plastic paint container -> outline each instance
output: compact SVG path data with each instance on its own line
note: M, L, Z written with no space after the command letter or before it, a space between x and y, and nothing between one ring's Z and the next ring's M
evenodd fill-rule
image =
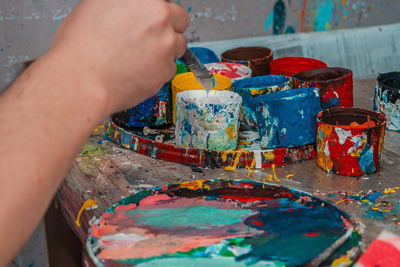
M237 148L240 110L242 103L241 97L236 93L229 91L219 91L211 90L208 96L206 90L194 90L177 93L177 96L175 138L176 145L180 146L219 151L224 150L234 150Z
M293 87L300 87L309 86L312 84L320 89L321 99L321 107L325 109L333 107L353 107L353 78L352 71L348 69L336 67L328 67L324 68L318 68L297 73L293 75Z
M387 130L400 131L400 72L389 72L391 73L380 74L377 79L377 84L375 89L374 106L374 110L381 112L386 116L387 120Z
M205 65L206 68L211 72L215 74L218 74L223 75L229 78L232 82L236 80L242 79L249 78L252 76L252 72L250 68L241 64L228 62L219 62L215 63L210 63Z
M272 60L270 64L271 74L278 75L283 75L291 77L293 75L299 72L317 68L327 67L327 64L319 60L310 58L302 57L285 57Z
M171 92L170 90L171 82L165 83L157 94L134 107L127 110L116 113L111 116L112 120L118 125L126 129L132 129L141 128L146 126L151 127L159 127L166 126L172 122L171 105Z
M232 90L242 96L243 100L243 110L241 116L241 130L253 131L257 131L257 121L255 113L255 109L253 104L253 100L261 95L272 93L277 91L282 90L290 89L290 78L280 75L268 75L264 76L260 76L236 81L232 84Z
M172 107L173 113L172 115L174 124L175 122L175 116L176 107L175 102L177 93L184 91L191 90L206 90L202 86L196 79L192 72L188 72L182 74L176 75L172 81ZM232 83L229 78L218 74L214 74L216 81L217 85L212 90L230 90Z
M242 64L247 66L251 68L254 76L259 76L266 75L270 74L270 62L273 58L273 53L270 48L262 47L241 47L225 51L221 56L221 60L224 62L230 62Z
M210 49L205 47L190 47L190 49L193 53L200 61L201 63L205 64L217 62L220 62L220 60L216 53Z
M183 73L189 72L189 70L187 66L180 60L176 60L176 64L177 68L176 75Z
M282 91L277 91L274 93L260 96L254 99L255 110L261 141L261 148L268 148L291 147L315 143L316 133L316 118L319 111L321 110L320 103L319 89L315 87L303 88Z
M318 114L317 131L317 162L318 166L325 170L339 175L356 176L373 173L379 170L381 165L381 153L383 145L386 123L386 118L380 113L369 110L354 108L349 108L335 107L337 108L327 109L322 111Z

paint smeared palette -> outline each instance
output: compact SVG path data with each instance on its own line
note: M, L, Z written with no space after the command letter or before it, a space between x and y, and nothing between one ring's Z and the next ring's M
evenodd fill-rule
M258 133L252 134L248 134L245 139L239 139L239 150L216 151L178 146L175 144L173 134L164 133L162 129L158 134L144 136L143 130L128 130L118 125L112 121L105 122L105 131L108 137L114 142L123 147L143 155L158 159L174 162L191 166L202 167L219 168L226 167L227 170L234 170L237 168L259 169L274 166L284 166L288 164L314 159L316 155L315 144L309 144L301 146L287 148L261 149L260 144L257 144Z
M87 242L87 251L97 266L250 266L297 266L307 264L335 242L351 228L355 229L348 240L325 260L321 266L349 266L360 252L361 237L356 227L347 214L339 210L336 206L300 191L269 184L244 180L198 180L163 186L140 192L124 199L107 210L92 227Z

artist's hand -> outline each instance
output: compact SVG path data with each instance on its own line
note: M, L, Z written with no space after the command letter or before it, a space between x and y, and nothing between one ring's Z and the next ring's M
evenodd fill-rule
M177 5L161 0L121 0L117 1L103 0L83 0L74 10L60 25L57 31L53 45L47 56L56 58L60 65L67 68L70 72L65 75L78 75L80 83L94 85L92 94L100 94L104 93L108 103L107 109L109 113L131 107L156 94L163 84L173 77L176 71L175 59L183 55L186 47L186 42L183 34L189 23L188 17L184 9Z

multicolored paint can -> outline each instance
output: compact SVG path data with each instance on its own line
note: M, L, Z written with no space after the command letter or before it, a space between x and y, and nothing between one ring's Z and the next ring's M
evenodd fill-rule
M275 59L270 62L271 74L276 75L282 75L291 77L294 74L299 72L317 68L327 67L327 64L319 60L311 58L301 57L284 57L282 58Z
M333 107L353 107L353 78L352 71L348 69L337 67L327 67L325 68L318 68L297 73L293 75L293 86L294 88L314 85L320 89L321 99L321 107L325 109Z
M213 63L205 64L205 67L211 72L217 74L223 75L231 79L232 82L236 80L242 79L249 78L252 76L252 72L250 68L241 64L228 62L216 62L218 63Z
M208 95L206 90L193 90L178 93L176 99L176 116L175 139L176 145L180 146L217 151L226 150L234 150L237 148L240 111L242 103L242 98L236 93L229 91L219 91L211 90Z
M232 86L232 90L242 96L243 100L243 109L241 117L241 130L246 131L258 131L257 123L257 119L255 113L255 108L253 104L253 100L261 95L272 93L277 91L290 89L290 79L287 77L279 75L267 75L265 76L261 76L244 79L233 82Z
M400 131L400 72L389 72L391 73L380 74L377 79L377 84L375 89L374 106L374 110L381 112L386 116L387 120L387 130Z
M241 47L225 51L221 56L221 60L224 62L230 62L242 64L247 66L251 68L254 76L259 76L266 75L270 74L270 63L273 58L273 53L270 48L262 47Z
M111 116L114 122L116 122L118 125L127 129L132 129L141 128L146 126L151 127L157 127L166 126L172 122L171 105L171 93L170 89L171 85L171 82L165 83L157 94L134 107L130 109L116 113Z
M348 108L337 107L321 111L318 115L317 130L317 162L318 166L325 170L339 175L356 176L373 173L379 170L381 165L381 157L386 125L386 118L380 113L369 110L354 108Z
M323 252L342 236L349 233L349 238L324 261L322 266L349 267L361 252L361 234L356 224L349 216L331 203L317 198L307 193L279 186L247 180L212 179L187 181L177 184L165 185L140 192L125 198L105 211L91 226L86 245L87 251L95 265L104 267L119 266L135 266L139 267L156 266L193 266L197 267L212 266L267 266L272 267L295 266L304 266Z
M176 117L176 95L180 92L192 90L205 90L203 86L199 83L192 72L188 72L182 74L176 75L172 81L172 86L171 84L172 92L172 116L173 122L175 125ZM222 75L217 74L213 74L216 80L216 86L211 90L230 90L232 83L230 79Z
M261 148L291 147L314 143L316 138L316 117L320 110L320 97L318 88L314 87L294 89L283 91L277 91L271 94L260 96L254 100L255 111L261 140Z

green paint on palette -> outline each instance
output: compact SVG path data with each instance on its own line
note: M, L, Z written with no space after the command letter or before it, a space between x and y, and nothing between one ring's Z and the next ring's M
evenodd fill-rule
M250 215L253 211L246 209L221 209L210 206L189 206L187 207L168 209L138 209L129 211L125 213L129 217L134 218L138 225L145 225L162 228L181 227L193 227L199 229L211 229L215 227L240 223L244 220L241 218Z

